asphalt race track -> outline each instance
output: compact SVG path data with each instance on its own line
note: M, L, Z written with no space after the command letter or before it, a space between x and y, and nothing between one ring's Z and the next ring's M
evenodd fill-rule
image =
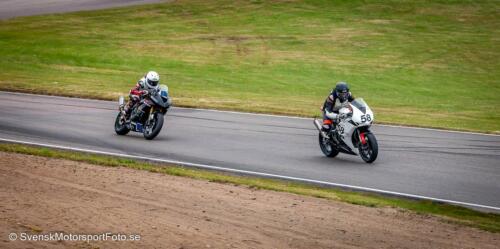
M139 4L162 2L162 0L0 0L0 20L20 16L26 16L44 14L63 12L87 10L104 9L102 8L118 7Z
M146 141L141 134L132 132L125 136L117 136L114 131L114 122L117 112L117 106L115 102L0 92L0 139L39 143L106 152L148 157L248 171L260 174L268 174L296 179L347 185L357 188L370 188L376 191L390 191L399 193L493 207L490 211L500 212L500 136L441 131L426 129L376 126L372 129L378 140L380 149L378 159L372 164L365 164L360 157L341 154L334 159L323 156L318 144L318 134L310 119L180 108L172 108L166 116L164 129L154 141Z

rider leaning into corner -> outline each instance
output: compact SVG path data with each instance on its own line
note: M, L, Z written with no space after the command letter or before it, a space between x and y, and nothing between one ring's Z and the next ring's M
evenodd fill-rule
M355 99L349 90L349 85L345 82L338 82L332 90L329 95L326 99L322 108L323 114L323 120L322 131L327 133L331 129L335 129L336 123L338 123L339 118L341 118L339 112L343 105L348 104L346 103L351 102Z
M139 79L135 86L130 90L129 95L129 100L124 109L125 115L123 116L127 117L129 116L134 105L140 101L144 96L148 94L150 90L156 89L159 85L160 77L158 73L154 71L148 71L143 77ZM170 97L169 100L170 103Z

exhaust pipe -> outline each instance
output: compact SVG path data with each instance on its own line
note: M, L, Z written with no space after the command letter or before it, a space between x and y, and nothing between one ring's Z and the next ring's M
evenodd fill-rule
M322 126L319 121L318 119L314 119L313 124L314 122L315 127L319 130L317 131L322 131Z
M322 125L318 119L314 119L313 123L314 123L315 126L318 130L322 136L323 138L328 139L329 139L329 137L322 129Z

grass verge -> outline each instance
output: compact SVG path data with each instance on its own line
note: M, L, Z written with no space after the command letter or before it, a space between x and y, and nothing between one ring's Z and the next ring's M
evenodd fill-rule
M176 105L189 107L210 108L304 116L313 116L336 81L344 80L350 82L354 95L363 98L374 108L377 122L496 133L500 133L500 110L496 107L500 106L500 59L500 28L500 2L487 0L469 1L354 0L228 1L183 0L174 2L113 9L17 18L0 21L0 89L49 94L107 99L113 99L129 90L141 74L150 69L157 70L170 88Z
M245 186L253 188L292 193L296 194L346 202L357 205L361 205L371 207L391 207L404 209L414 211L420 214L431 214L443 217L445 221L454 222L478 228L492 232L500 232L500 214L485 213L457 206L427 201L420 201L389 197L375 194L363 193L316 186L308 184L271 179L241 176L234 175L211 171L188 168L174 165L156 164L136 160L90 154L14 144L0 143L0 151L40 156L44 157L64 159L111 167L125 167L140 170L146 170L151 172L192 178L227 184L233 184Z

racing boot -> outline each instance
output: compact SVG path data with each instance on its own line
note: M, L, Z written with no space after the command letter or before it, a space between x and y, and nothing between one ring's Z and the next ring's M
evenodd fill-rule
M122 121L126 122L130 122L130 115L132 108L131 109L130 104L128 104L122 109L121 113L122 111L122 113L121 117Z
M339 143L338 139L338 135L336 125L334 124L333 123L330 131L330 136L335 144L338 144Z

